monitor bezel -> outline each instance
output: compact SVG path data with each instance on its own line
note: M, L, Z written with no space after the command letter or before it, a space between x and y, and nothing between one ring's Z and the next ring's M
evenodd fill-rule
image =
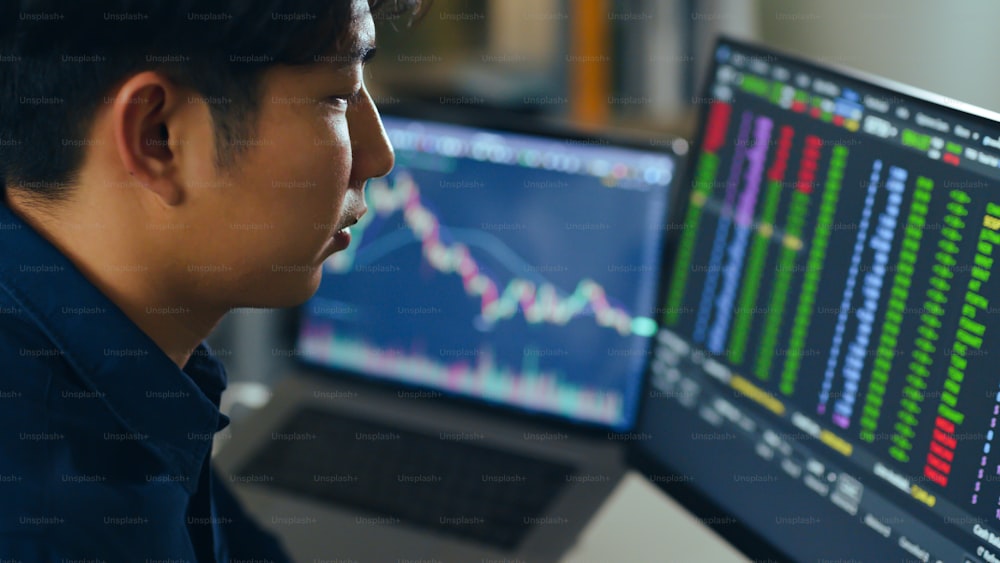
M673 134L606 127L585 127L560 119L513 112L507 109L478 105L463 106L430 104L415 100L393 98L391 103L379 103L380 114L390 117L424 120L441 124L479 128L517 134L657 152L674 160L675 171L667 201L667 215L676 201L678 176L685 168L685 151L689 145L685 139ZM618 439L615 435L630 432L638 421L640 395L636 399L633 415L627 426L621 429L593 421L575 421L555 413L533 411L514 405L508 405L471 396L440 391L436 396L428 396L425 400L472 410L483 409L488 412L529 422L543 423L554 430L564 430L593 438ZM330 367L295 354L295 369L307 371L319 377L342 378L383 390L433 390L433 387L368 375L356 370ZM297 349L298 330L301 324L304 305L292 309L284 331L286 342L291 349ZM647 371L643 368L635 393L641 394L645 388ZM669 242L670 233L664 229L661 251ZM659 287L658 279L653 286Z
M682 476L676 469L658 459L642 445L640 440L628 444L626 451L626 463L700 519L734 547L755 560L795 561L792 557L752 528L733 517L733 513L711 498L708 493L683 479L654 479L650 477L667 475ZM842 65L818 61L760 43L737 38L726 34L718 34L713 44L710 61L698 94L708 99L718 65L715 54L721 45L730 45L743 53L778 57L788 62L825 73L835 74L896 96L904 96L920 103L929 103L948 111L958 112L972 119L985 121L1000 128L1000 113L910 85ZM691 146L674 191L670 222L683 221L688 209L691 187L702 145L709 104L700 104ZM665 306L666 289L677 258L677 236L665 239L657 307L661 309ZM651 389L650 371L653 359L652 354L647 363L647 372L643 379L643 387L636 413L636 431L643 430L639 424L648 405L647 397ZM711 524L719 521L726 521L725 526Z

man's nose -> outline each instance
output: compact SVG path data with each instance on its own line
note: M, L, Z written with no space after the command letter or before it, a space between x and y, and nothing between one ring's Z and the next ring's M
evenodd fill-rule
M366 88L363 88L359 100L349 109L348 124L351 138L353 159L352 172L352 180L362 182L370 178L383 176L389 173L394 166L395 154L384 129L378 111Z

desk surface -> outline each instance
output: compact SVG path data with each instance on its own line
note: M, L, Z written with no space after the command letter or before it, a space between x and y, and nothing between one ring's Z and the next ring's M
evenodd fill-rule
M563 563L580 563L618 561L663 563L668 562L710 561L714 563L745 562L750 561L677 503L635 472L629 471L608 500L583 532L577 544L563 559Z

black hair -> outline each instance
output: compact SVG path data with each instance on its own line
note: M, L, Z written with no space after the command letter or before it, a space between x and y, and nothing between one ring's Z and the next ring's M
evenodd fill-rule
M259 108L261 79L265 69L277 64L300 65L337 59L343 50L352 15L351 0L0 0L0 186L16 184L34 198L52 202L66 197L68 185L76 183L94 116L117 82L144 70L159 70L180 86L196 91L209 106L215 132L216 166L222 168L232 165L246 145L237 140L253 133ZM367 0L375 21L418 16L422 0Z

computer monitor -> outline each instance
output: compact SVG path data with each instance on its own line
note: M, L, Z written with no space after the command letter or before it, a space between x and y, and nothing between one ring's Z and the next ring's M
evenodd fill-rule
M1000 439L994 439L1000 412L1000 327L993 302L1000 293L1000 277L991 276L1000 255L1000 115L886 81L823 66L724 38L714 51L697 142L675 212L684 229L667 257L657 339L636 433L634 462L734 543L756 557L805 561L997 561L1000 556Z
M663 226L677 159L670 137L643 137L641 142L573 134L534 121L520 126L512 115L501 128L479 125L494 120L452 110L445 116L390 107L382 121L396 154L396 167L388 177L370 180L366 189L367 214L352 230L352 246L326 261L323 281L314 298L303 307L298 340L299 353L307 363L409 388L406 393L454 396L598 428L624 430L632 427L656 323L654 311L665 230Z

